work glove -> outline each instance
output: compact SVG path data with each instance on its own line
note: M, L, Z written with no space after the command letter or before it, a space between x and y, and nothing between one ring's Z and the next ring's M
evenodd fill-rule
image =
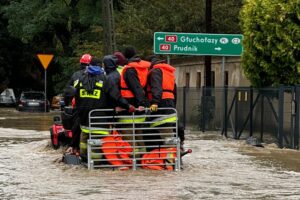
M131 113L135 112L135 107L133 105L129 105L128 112Z
M152 104L150 107L150 112L156 112L158 109L158 105L156 104Z

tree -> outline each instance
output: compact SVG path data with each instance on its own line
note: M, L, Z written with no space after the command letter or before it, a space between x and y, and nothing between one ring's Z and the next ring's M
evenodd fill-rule
M28 46L23 44L20 40L11 36L7 28L8 24L8 20L4 16L4 12L3 8L9 4L9 0L4 0L0 2L0 42L1 46L0 51L0 94L5 88L10 87L15 88L20 80L24 80L23 77L26 71L23 64L27 63L25 58L22 56L22 52L27 52ZM32 82L29 75L27 81ZM26 83L25 80L22 84Z
M43 69L36 56L37 53L54 53L54 58L47 70L47 86L49 95L61 92L72 73L78 69L80 56L86 52L100 58L104 56L103 49L103 21L101 13L101 1L97 0L2 0L0 4L0 40L1 44L0 63L0 80L8 80L14 88L33 87L43 89ZM143 1L135 0L113 0L116 25L116 39L118 50L122 50L127 45L134 45L140 54L145 56L153 53L153 38L154 32L162 31L169 32L188 32L201 33L205 32L205 0L191 0L187 1L177 0ZM213 33L239 33L236 15L240 7L240 0L219 0L213 2ZM18 86L17 82L24 83Z
M155 32L175 32L198 33L205 33L205 0L188 0L190 1L174 0L146 1L132 0L123 0L118 7L121 8L116 17L116 30L117 46L121 49L127 45L135 45L141 55L148 55L152 53L153 49L153 36ZM238 14L242 5L240 0L220 0L211 2L213 10L212 15L212 31L215 33L240 33L238 18Z
M204 16L205 0L192 0L188 1L174 0L169 0L151 1L151 3L147 1L129 0L125 0L121 3L123 10L116 14L116 29L117 47L121 49L128 45L132 45L136 47L141 55L147 55L152 54L153 44L153 36L154 32L205 32L205 20Z
M251 82L253 86L260 87L282 84L290 85L300 83L299 75L300 65L300 4L298 0L291 0L287 1L283 0L246 0L241 12L240 18L242 29L244 36L244 52L242 56L242 63L246 76Z
M242 6L243 5L241 0L213 0L212 3L212 10L213 8L212 15L212 32L215 33L220 33L237 34L241 33L241 29L239 23L239 18L238 18L240 10Z
M12 1L6 6L3 9L4 16L8 23L7 29L11 36L22 41L23 44L29 47L25 52L26 55L19 55L23 58L27 58L22 68L31 69L38 69L43 70L36 58L36 53L51 53L55 55L55 58L48 69L49 73L47 73L51 78L48 83L50 88L55 88L55 93L61 92L66 82L74 71L78 69L79 65L78 60L83 53L89 53L96 56L102 56L101 51L101 26L101 11L100 2L96 0L85 1L73 0L66 1L58 0L49 1L39 0L34 1L28 0L22 0L18 1ZM44 81L41 76L36 77L41 81ZM32 70L27 70L27 72L32 72ZM56 85L54 87L52 83Z

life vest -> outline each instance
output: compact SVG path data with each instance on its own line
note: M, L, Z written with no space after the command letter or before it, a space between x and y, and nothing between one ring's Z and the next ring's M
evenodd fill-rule
M151 151L150 153L144 154L141 161L142 167L142 168L146 169L159 170L174 170L174 166L176 155L176 148L159 148L161 149L156 149Z
M130 156L133 151L133 149L129 143L123 140L121 136L116 132L118 131L113 131L112 135L104 137L102 140L103 144L102 145L102 150L108 162L113 165L117 167L121 167L125 165L132 165L132 161L130 157Z
M159 64L155 64L151 70L149 71L149 75L155 69L160 69L162 72L162 99L174 99L174 94L175 78L174 71L175 73L175 68L168 64L164 63L157 63ZM149 100L152 100L152 96L150 84L148 84L147 91Z
M141 87L144 88L146 87L148 71L148 69L150 66L150 62L144 61L142 60L138 62L131 62L127 64L129 65L124 66L123 70L122 70L120 82L121 88L121 93L122 97L127 98L133 98L134 96L134 95L131 90L129 90L124 78L125 73L129 68L133 68L137 71L137 75L139 79Z

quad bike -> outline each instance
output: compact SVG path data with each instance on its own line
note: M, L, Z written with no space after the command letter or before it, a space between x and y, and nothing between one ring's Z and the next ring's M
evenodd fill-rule
M55 149L57 149L61 146L66 146L69 144L70 144L72 137L71 125L66 125L67 123L71 124L72 122L70 113L67 108L62 111L62 116L54 116L53 119L54 123L50 128L50 135L52 147ZM66 119L66 116L69 116L69 118ZM70 122L67 121L69 120Z

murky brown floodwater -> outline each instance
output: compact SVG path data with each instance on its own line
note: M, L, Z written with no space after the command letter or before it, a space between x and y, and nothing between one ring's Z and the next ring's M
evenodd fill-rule
M54 150L49 147L49 128L52 123L52 116L58 113L20 113L14 109L0 108L0 199L63 199L67 200L72 199L155 199L162 200L201 199L300 199L300 151L277 149L275 145L268 145L263 148L259 148L246 145L243 141L227 140L213 133L187 133L186 148L193 148L193 153L184 157L184 170L177 172L141 170L133 171L89 170L80 166L69 166L60 162L62 155L60 150Z

